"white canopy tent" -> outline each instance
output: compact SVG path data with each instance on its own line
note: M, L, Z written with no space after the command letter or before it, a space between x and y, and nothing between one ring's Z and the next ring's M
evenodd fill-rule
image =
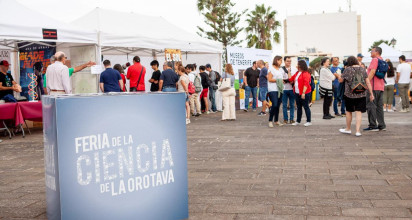
M210 63L214 69L220 71L222 66L221 54L223 53L223 47L221 43L202 38L195 34L190 33L169 22L165 19L161 17L149 16L133 13L127 13L104 9L97 8L86 14L71 23L97 32L102 54L105 59L109 59L113 64L118 63L123 64L127 62L132 62L133 56L138 55L141 59L141 63L148 68L145 78L147 91L151 85L146 81L151 77L152 71L149 64L151 60L156 59L162 63L164 55L164 50L168 48L173 49L180 49L182 52L182 58L183 64L193 63L202 64Z
M54 42L58 45L66 43L97 44L96 32L87 30L82 30L72 25L61 22L28 8L25 6L20 4L16 1L12 0L0 0L0 7L2 11L0 14L0 43L2 47L17 49L15 43L20 42L34 42L38 43L45 42ZM51 40L43 39L42 28L51 29L57 29L58 40Z
M54 47L58 50L64 50L70 60L70 48L83 46L87 45L93 48L93 46L95 55L97 51L97 34L95 31L82 29L70 24L64 23L35 11L21 4L14 0L0 0L0 7L2 11L0 14L0 49L7 49L11 51L11 70L16 82L19 82L20 74L18 52L19 50L18 43L28 42L25 46L33 44L37 44ZM57 40L45 39L43 37L43 29L55 29L57 32ZM96 77L88 77L93 80L93 84L96 84ZM93 55L89 60L95 60L97 56ZM72 65L76 65L78 63L72 61ZM88 73L86 69L83 73Z

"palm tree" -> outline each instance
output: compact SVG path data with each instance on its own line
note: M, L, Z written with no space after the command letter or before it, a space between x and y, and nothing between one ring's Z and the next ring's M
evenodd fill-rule
M255 47L255 48L271 50L272 48L272 41L277 42L275 43L280 43L280 35L277 29L281 26L280 22L275 19L276 14L277 16L277 11L273 10L270 6L266 8L264 4L260 5L256 5L254 10L248 13L246 22L248 23L246 30L247 34L248 47Z

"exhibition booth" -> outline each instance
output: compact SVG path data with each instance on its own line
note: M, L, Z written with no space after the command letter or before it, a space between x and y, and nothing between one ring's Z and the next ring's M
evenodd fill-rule
M150 67L150 62L156 58L161 65L165 58L165 49L179 49L181 52L181 56L183 64L195 63L199 66L207 63L211 64L213 69L221 72L222 68L222 63L221 56L223 52L223 48L221 43L206 39L194 34L190 33L171 23L165 19L159 16L150 16L133 13L129 13L97 8L72 22L72 24L97 32L98 39L98 43L101 48L101 53L104 59L110 60L112 64L118 63L123 65L127 62L132 63L133 57L137 55L141 58L141 62L146 68L146 74L145 78L147 92L150 86L147 81L151 76L153 71Z

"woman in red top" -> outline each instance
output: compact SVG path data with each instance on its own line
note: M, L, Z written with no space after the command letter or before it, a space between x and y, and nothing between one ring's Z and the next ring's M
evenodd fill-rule
M309 106L311 95L311 87L310 85L311 79L306 62L306 61L302 60L298 60L298 71L288 80L293 83L294 83L293 90L295 94L297 107L297 121L291 125L295 126L300 124L302 116L302 107L304 108L307 119L307 122L303 126L312 126L311 119L311 112Z
M117 70L117 72L118 70L120 74L123 82L123 87L120 88L123 88L123 92L127 91L126 90L126 79L124 75L124 71L123 67L119 64L115 64L117 65L114 65L113 69Z

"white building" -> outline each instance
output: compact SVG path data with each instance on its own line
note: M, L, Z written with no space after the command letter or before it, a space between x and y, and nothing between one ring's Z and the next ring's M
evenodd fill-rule
M337 13L328 13L308 15L288 16L284 21L284 32L285 54L302 56L312 54L331 54L342 58L346 56L355 55L361 52L361 16L356 14L356 12L339 12Z

